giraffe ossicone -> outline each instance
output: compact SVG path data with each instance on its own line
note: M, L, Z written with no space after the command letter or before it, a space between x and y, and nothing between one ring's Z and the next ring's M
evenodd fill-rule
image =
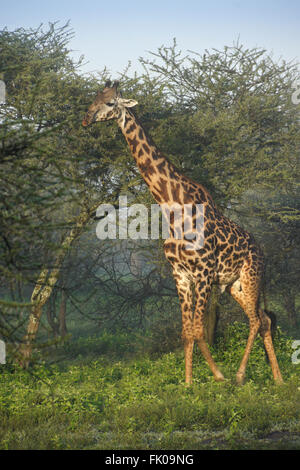
M223 215L216 206L211 196L205 187L182 174L158 149L140 123L132 109L138 102L134 100L121 98L115 82L112 87L108 82L103 91L99 92L85 115L83 122L84 127L99 121L116 120L126 140L140 172L154 198L164 212L170 204L177 204L182 207L187 203L192 206L182 238L176 238L174 220L170 218L170 236L164 242L165 255L171 265L181 307L182 317L182 336L185 354L185 379L188 384L192 382L192 360L194 343L197 343L216 380L224 379L213 358L205 340L204 323L205 309L213 282L219 284L222 290L227 290L243 309L249 320L249 334L244 354L236 377L238 383L243 383L247 364L254 341L259 332L262 337L275 381L281 384L282 378L273 346L271 331L271 322L266 312L258 307L264 268L264 259L262 251L251 234ZM196 228L196 204L203 205L203 246L199 249L186 249L187 240L185 236Z

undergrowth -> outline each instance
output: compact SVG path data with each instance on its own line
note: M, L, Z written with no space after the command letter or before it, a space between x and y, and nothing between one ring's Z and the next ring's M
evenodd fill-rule
M264 440L276 433L300 436L300 396L299 365L292 363L292 340L279 331L275 339L275 346L278 360L285 382L281 387L273 383L271 369L267 363L261 341L257 339L250 357L245 385L239 388L235 383L235 375L246 344L248 329L245 325L236 323L228 327L212 349L212 354L226 378L224 383L216 383L198 350L194 354L194 384L188 388L184 383L184 360L182 348L167 353L159 352L150 335L143 335L119 333L72 340L52 351L52 356L26 371L11 365L2 365L0 371L0 448L7 449L122 449L246 448L271 444ZM298 447L299 443L281 444L286 447Z

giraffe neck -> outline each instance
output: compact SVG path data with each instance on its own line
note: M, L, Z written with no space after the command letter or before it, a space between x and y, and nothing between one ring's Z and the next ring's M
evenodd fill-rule
M179 172L171 162L169 162L157 148L145 131L131 110L126 109L125 112L118 121L118 123L124 135L141 174L154 198L159 204L168 203L177 203L182 204L194 202L190 192L186 187L192 182Z

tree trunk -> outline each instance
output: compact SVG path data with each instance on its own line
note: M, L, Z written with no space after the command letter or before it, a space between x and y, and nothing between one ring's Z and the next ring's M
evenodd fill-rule
M211 293L206 310L205 315L205 323L204 321L205 329L205 336L206 340L209 345L214 345L217 324L219 317L219 301L218 303L219 295L219 290L218 286L214 285L213 284Z
M283 298L284 302L284 305L287 312L289 324L290 327L296 329L298 325L296 310L295 301L295 294L291 291L286 293L285 293Z
M47 307L46 311L47 317L48 322L51 328L52 332L55 338L59 333L59 326L56 319L55 310L55 306L53 302L54 293L52 295L48 301L47 303Z
M61 299L59 314L59 331L62 338L64 338L65 337L67 333L66 318L66 295L65 290L62 290L62 294Z
M87 210L83 210L76 219L75 225L70 232L65 238L57 251L53 269L51 271L47 268L44 268L41 272L31 297L32 309L27 328L27 332L19 349L19 363L23 368L27 368L29 365L33 347L33 344L37 334L44 304L47 302L51 295L59 276L61 267L66 255L75 239L77 239L82 232L84 228L93 215L98 206L98 204Z

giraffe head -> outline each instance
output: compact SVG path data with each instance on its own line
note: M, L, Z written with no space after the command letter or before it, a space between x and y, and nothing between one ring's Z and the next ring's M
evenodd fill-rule
M137 101L130 99L123 99L120 95L117 90L117 81L111 86L110 82L107 82L103 91L101 92L99 91L94 102L90 106L82 122L83 126L87 126L95 122L100 121L107 121L113 119L120 119L125 112L125 109L136 105Z

